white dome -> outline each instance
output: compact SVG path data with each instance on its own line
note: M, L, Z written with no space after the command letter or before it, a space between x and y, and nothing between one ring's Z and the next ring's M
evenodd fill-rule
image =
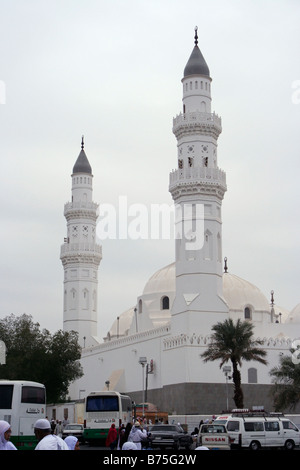
M104 341L118 338L118 336L122 336L127 335L131 325L134 314L134 307L132 307L124 312L116 318L109 331L106 338L104 338Z
M288 322L293 323L299 323L300 321L300 303L293 308L287 317L285 321L288 323Z
M260 289L251 283L233 274L227 273L223 273L223 296L231 312L244 315L244 308L249 307L252 312L257 312L270 314L271 307L267 299ZM158 305L157 300L162 298L163 294L170 297L170 308L175 296L175 280L176 276L175 269L175 263L171 263L155 272L149 279L145 285L141 299L149 305L154 303ZM127 335L133 319L134 311L133 307L119 316L119 320L115 320L109 333L110 337L117 337L117 327L120 336ZM157 306L154 310L158 310L154 316L154 311L149 312L151 320L161 318L161 325L170 321L171 315L170 310L161 311ZM286 311L278 307L275 310L275 316L279 313L278 308L279 308L285 318L287 314ZM294 309L297 309L298 321L300 320L300 304Z
M230 310L240 310L248 305L259 311L270 310L270 306L265 296L256 286L245 280L235 275L228 273L224 273L223 278L223 294ZM176 275L175 270L175 263L174 263L162 268L152 275L146 284L143 293L144 294L166 293L171 292L175 293L175 279Z
M258 311L270 311L270 306L266 298L262 292L256 286L245 280L235 275L228 273L223 273L223 294L226 301L228 305L230 310L243 310L246 306L250 306L254 309Z
M143 291L143 295L147 294L175 292L175 276L176 278L175 269L175 262L162 268L153 274L148 281L145 286Z

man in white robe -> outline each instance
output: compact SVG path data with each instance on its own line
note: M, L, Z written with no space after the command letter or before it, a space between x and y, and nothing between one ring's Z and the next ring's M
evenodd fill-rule
M58 436L51 434L51 429L50 422L46 419L40 419L35 422L34 429L35 435L39 442L34 450L69 450L68 445Z

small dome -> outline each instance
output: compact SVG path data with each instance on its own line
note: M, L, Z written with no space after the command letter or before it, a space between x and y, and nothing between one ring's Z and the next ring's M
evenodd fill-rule
M107 334L107 338L104 338L104 340L109 340L118 338L118 336L122 336L127 335L131 325L133 319L134 313L134 307L132 307L124 312L115 320Z
M175 276L176 278L175 269L175 263L172 263L154 273L150 278L146 284L143 291L143 295L147 294L160 293L175 292Z
M185 67L184 72L184 78L191 75L201 75L208 76L209 78L210 74L209 69L203 56L198 46L196 44L189 59Z
M285 321L287 323L300 323L300 303L294 307L286 318Z
M245 306L250 305L257 311L270 311L270 306L266 298L259 288L247 281L235 275L228 273L223 273L223 294L226 301L228 305L230 310L242 310Z

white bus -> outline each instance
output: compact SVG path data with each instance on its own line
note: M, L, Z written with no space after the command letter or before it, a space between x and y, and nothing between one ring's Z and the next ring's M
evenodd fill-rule
M132 421L132 402L130 397L115 391L106 391L104 392L92 392L86 397L85 402L84 436L84 440L88 442L95 442L106 438L110 427L114 423L117 431L122 423L126 426L127 423Z
M19 450L33 449L36 444L36 439L34 433L34 424L37 419L45 418L46 406L46 393L44 385L36 382L26 381L0 380L0 420L4 420L10 423L12 431L10 439Z

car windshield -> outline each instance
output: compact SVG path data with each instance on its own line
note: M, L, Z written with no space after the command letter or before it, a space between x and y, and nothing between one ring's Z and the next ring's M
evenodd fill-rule
M221 425L203 425L201 428L201 433L226 433L226 429L225 426Z
M151 432L183 432L182 428L178 426L166 425L155 425L151 427Z

